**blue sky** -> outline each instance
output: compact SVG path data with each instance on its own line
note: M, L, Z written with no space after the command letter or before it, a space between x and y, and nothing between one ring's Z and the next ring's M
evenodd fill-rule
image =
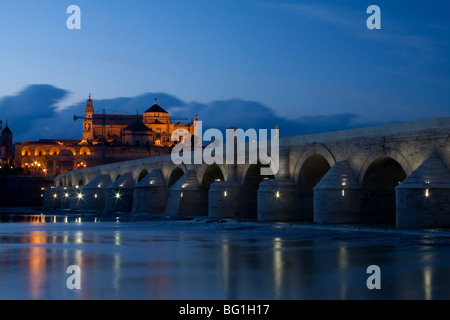
M166 93L189 105L193 103L208 104L223 101L252 101L270 109L274 116L289 120L305 117L351 114L362 119L362 123L401 121L450 116L450 3L446 1L259 1L255 0L161 1L107 1L16 0L0 2L0 108L0 119L20 120L6 110L11 97L18 97L29 85L48 84L68 92L42 108L69 108L85 101L90 91L99 100L138 96L150 92ZM370 30L366 28L367 6L375 4L381 8L381 30ZM66 28L67 6L77 4L81 10L81 30L70 30ZM217 111L217 117L226 119L226 108ZM152 98L142 110L153 103Z

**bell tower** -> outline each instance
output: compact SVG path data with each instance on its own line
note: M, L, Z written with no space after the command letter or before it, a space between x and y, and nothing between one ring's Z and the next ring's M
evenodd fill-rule
M85 116L83 122L83 140L92 140L94 139L93 130L93 120L94 110L93 103L91 98L91 94L89 94L89 98L87 101L87 103L85 111Z
M12 145L13 139L13 135L12 131L8 128L8 124L6 121L6 127L2 129L0 128L1 135L0 148L0 156L1 154L0 163L4 161L7 165L11 165L13 162L13 149Z

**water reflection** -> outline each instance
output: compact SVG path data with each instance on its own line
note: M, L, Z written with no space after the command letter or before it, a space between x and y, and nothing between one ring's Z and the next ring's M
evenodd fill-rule
M430 266L425 266L423 272L423 276L424 284L423 282L424 292L424 298L427 300L431 300L432 298L432 294L431 290L432 286L432 270Z
M392 243L383 244L332 240L325 237L314 239L302 239L294 234L269 236L239 232L223 232L203 230L179 230L162 227L157 222L144 225L140 223L80 223L73 221L66 223L51 223L39 216L30 220L30 224L20 227L14 224L3 224L0 229L1 254L0 267L0 298L41 299L450 299L450 279L446 276L450 255L447 247L409 246ZM70 265L79 265L82 272L82 290L69 290L66 286L66 268ZM382 290L369 290L366 286L367 277L366 268L373 263L381 267Z
M28 275L30 291L31 299L40 299L42 294L41 289L45 281L46 275L45 269L46 265L46 251L44 247L36 246L31 246L28 253L26 253L26 256L29 256L28 261L28 269L29 275ZM30 238L29 243L33 245L46 243L46 232L32 231L30 234Z
M275 285L274 283L275 299L280 299L282 282L283 271L282 248L282 242L281 238L277 237L273 240L273 261L274 279Z
M57 214L59 215L41 214L0 214L0 223L28 223L33 224L56 223L65 223L74 222L79 223L86 222L90 222L111 221L120 222L120 217L109 217L107 216L100 218L94 215L87 215L73 214L65 215Z
M19 214L12 214L10 215L0 214L0 223L27 223L36 224L53 223L66 222L64 223L71 222L81 222L81 217L74 216L68 217L70 216L59 215L29 214L25 215Z
M221 242L220 255L221 267L223 271L222 274L222 279L224 288L224 292L228 292L229 291L230 271L230 264L229 266L230 256L229 239L228 234L223 234L222 237Z

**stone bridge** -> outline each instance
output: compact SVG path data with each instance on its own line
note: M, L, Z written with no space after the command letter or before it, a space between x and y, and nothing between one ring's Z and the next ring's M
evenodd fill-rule
M264 221L309 221L317 223L390 223L400 227L441 227L450 226L450 118L434 119L290 137L279 139L279 170L274 176L262 176L260 172L261 164L187 164L175 165L168 155L121 162L63 173L55 178L55 186L45 192L44 205L48 208L65 208L75 210L97 210L105 213L122 212L172 215L206 215L217 218L246 218Z

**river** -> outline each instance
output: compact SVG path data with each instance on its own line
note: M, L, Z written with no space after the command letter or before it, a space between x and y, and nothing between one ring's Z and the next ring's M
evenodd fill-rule
M450 262L450 236L400 232L365 232L342 228L325 228L295 223L263 223L248 221L195 219L189 220L127 221L118 217L104 221L100 218L80 216L38 215L14 215L1 215L0 224L0 299L163 299L174 300L249 299L253 300L330 299L450 299L450 278L448 274ZM371 264L379 267L378 277L380 289L369 289L366 282L372 274L366 271ZM69 289L67 281L74 273L68 272L68 266L79 266L77 277L81 289Z

